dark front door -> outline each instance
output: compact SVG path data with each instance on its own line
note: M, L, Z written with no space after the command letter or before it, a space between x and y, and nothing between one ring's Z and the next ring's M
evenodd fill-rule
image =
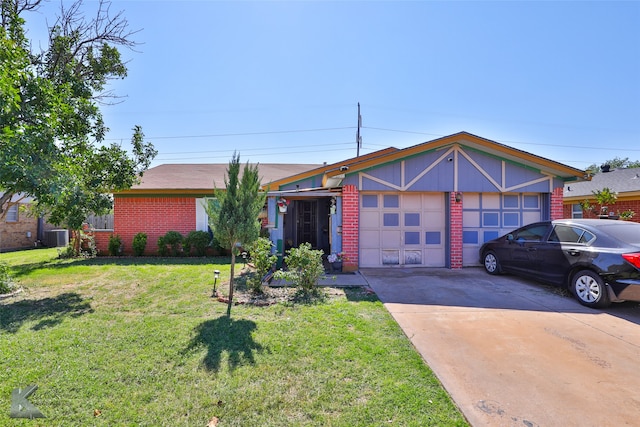
M310 243L313 248L318 248L318 231L317 208L317 200L307 201L301 200L297 202L297 244L299 245L306 242Z

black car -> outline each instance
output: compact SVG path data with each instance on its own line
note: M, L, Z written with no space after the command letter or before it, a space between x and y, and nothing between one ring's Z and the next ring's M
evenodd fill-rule
M507 272L566 287L573 293L581 304L591 307L607 307L611 302L640 301L640 223L606 219L564 219L532 223L486 243L480 248L480 259L486 271L491 274Z

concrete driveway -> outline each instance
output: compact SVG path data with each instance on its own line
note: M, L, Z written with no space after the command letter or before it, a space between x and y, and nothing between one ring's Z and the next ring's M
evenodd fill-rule
M362 269L361 273L437 376L472 426L640 426L640 305L636 303L615 304L605 310L588 309L557 289L512 276L489 276L480 267L459 270L437 269Z

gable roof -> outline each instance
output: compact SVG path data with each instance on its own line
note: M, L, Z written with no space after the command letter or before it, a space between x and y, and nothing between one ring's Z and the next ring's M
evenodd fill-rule
M384 163L398 160L426 152L438 150L458 144L487 154L555 176L561 180L568 181L583 179L586 175L584 171L520 150L511 147L500 143L465 132L460 132L393 152L375 159L358 162L349 166L349 173L374 167ZM340 170L329 172L329 176L340 174Z
M270 188L275 189L282 185L291 183L320 175L325 175L336 170L340 171L346 168L348 169L352 165L362 161L372 160L394 152L399 151L399 149L392 147L384 149L367 154L328 165L323 165L320 167L289 176L276 180L268 182L263 187L269 186ZM326 186L326 179L323 180L323 185Z
M575 181L588 178L585 171L574 168L503 144L465 132L461 132L454 134L403 149L390 148L329 165L294 176L290 176L273 183L275 188L280 185L288 184L320 173L324 174L323 185L331 187L326 183L337 182L336 178L344 177L346 173L350 174L423 153L443 149L458 144L502 159L520 165L552 175L564 181Z
M138 195L161 194L184 195L212 194L214 187L221 188L225 187L224 180L227 175L228 163L218 164L163 164L150 169L145 172L140 183L127 190L115 194L118 195ZM259 174L262 182L268 182L319 167L317 164L258 164ZM243 168L241 164L241 174Z
M636 198L640 198L640 168L628 168L626 169L618 169L608 172L600 172L593 176L590 181L578 182L565 184L564 188L563 197L565 201L573 201L594 198L593 192L607 188L618 193L619 198L629 197Z

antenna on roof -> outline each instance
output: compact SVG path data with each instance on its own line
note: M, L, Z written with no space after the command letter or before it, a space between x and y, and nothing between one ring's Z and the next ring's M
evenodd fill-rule
M357 132L356 136L357 152L357 157L359 157L360 150L362 143L362 139L360 133L360 129L362 125L362 118L360 112L360 104L358 101L357 105L358 109L358 115Z

